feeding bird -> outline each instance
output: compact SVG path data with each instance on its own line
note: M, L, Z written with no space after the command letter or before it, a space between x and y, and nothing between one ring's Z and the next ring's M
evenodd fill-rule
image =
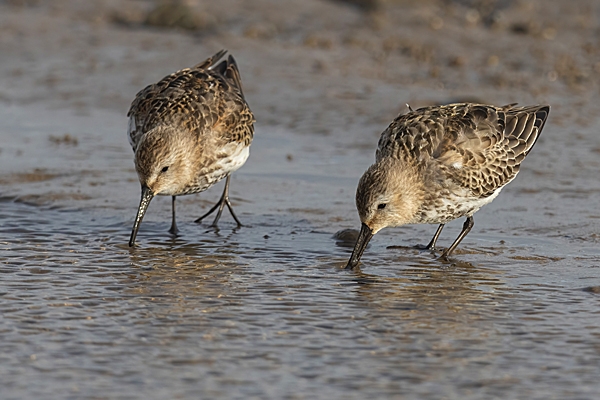
M446 260L474 225L473 214L498 196L503 187L513 180L519 172L520 164L534 146L544 126L550 110L549 105L538 105L519 107L515 104L499 107L489 105L465 103L447 105L420 108L397 117L381 135L376 153L376 162L368 168L359 181L356 194L356 204L361 223L361 230L346 268L353 268L358 264L365 249L371 238L383 228L408 224L439 224L433 238L425 248L433 250L445 224L460 217L467 217L462 230L454 242L440 256Z
M219 63L227 51L221 50L213 56L191 68L180 70L141 90L132 102L128 115L129 119L128 138L134 152L134 163L141 186L142 195L129 243L130 247L134 245L138 230L151 199L158 194L172 196L172 223L169 232L175 235L178 231L175 213L175 200L177 196L201 192L209 188L222 179L226 178L224 190L220 199L210 210L194 222L200 222L217 209L213 224L215 227L226 205L239 227L241 224L234 212L229 199L230 175L244 164L249 155L249 150L254 134L254 117L243 95L240 74L234 58L230 55Z

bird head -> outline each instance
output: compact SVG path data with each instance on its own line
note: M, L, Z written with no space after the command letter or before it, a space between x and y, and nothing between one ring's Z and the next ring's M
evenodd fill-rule
M357 265L372 236L384 228L390 226L398 226L414 222L422 200L422 185L417 169L412 163L390 158L384 158L369 167L360 179L356 194L356 205L362 225L352 254L346 268L352 268Z
M197 159L193 152L197 147L194 141L194 136L170 127L159 126L143 135L136 148L134 162L142 190L141 198L129 243L130 247L134 246L135 240L139 227L152 198L156 195L179 195L194 177L193 165Z
M193 167L195 158L193 153L195 145L193 136L170 127L159 126L145 134L141 139L135 153L135 167L142 187L146 187L155 195L178 195L194 176Z
M369 227L373 234L388 226L397 226L412 223L420 206L422 187L417 170L411 163L389 158L385 158L370 166L360 179L356 194L356 204L361 222Z

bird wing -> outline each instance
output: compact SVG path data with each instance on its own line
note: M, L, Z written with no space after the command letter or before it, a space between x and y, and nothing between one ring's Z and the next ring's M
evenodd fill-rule
M378 158L389 156L405 159L411 158L424 168L424 173L433 174L433 179L442 180L451 180L455 185L468 189L477 197L487 197L512 180L517 174L522 161L534 145L543 127L549 112L549 106L516 107L512 105L501 107L465 103L436 107L423 108L397 118L382 135L377 153Z
M243 97L239 75L234 59L230 56L219 64L214 64L225 55L225 51L221 51L194 67L181 70L167 76L155 84L149 85L138 93L131 105L128 115L130 119L128 137L134 151L141 136L159 125L172 125L197 133L199 137L213 130L226 132L231 134L222 136L219 140L226 141L230 139L249 143L252 139L254 117Z
M244 99L240 73L234 58L230 54L227 59L209 69L219 76L226 85L223 90L225 99L224 106L224 112L220 114L219 118L213 126L214 130L221 133L215 137L218 137L222 145L232 142L249 146L253 138L255 117Z

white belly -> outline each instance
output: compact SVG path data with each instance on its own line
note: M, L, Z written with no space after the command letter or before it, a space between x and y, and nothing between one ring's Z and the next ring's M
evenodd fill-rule
M216 163L216 167L221 170L226 172L226 174L230 174L240 168L246 161L249 156L249 146L245 146L242 144L237 144L231 143L223 149L222 154L227 154L227 156L219 159Z
M249 156L249 146L245 146L241 144L233 144L233 143L223 148L220 154L222 155L208 168L201 171L194 189L193 192L204 191L241 167L246 161Z
M498 195L502 188L498 188L493 194L485 198L478 198L470 196L467 190L463 193L452 193L440 199L436 206L423 211L420 215L420 219L419 223L440 224L449 222L455 219L465 216L471 216L483 206L493 201Z

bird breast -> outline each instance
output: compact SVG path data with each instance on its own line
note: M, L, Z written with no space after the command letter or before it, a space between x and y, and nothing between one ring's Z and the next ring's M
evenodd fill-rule
M502 187L495 190L491 195L486 197L476 196L469 189L442 190L436 193L435 198L427 199L424 201L421 208L417 214L417 220L413 223L443 224L464 216L471 216L483 206L493 201L501 191Z
M228 175L240 168L245 162L249 156L249 147L239 143L230 143L221 149L215 159L201 167L196 175L196 179L184 188L180 194L189 194L201 192L209 188Z

